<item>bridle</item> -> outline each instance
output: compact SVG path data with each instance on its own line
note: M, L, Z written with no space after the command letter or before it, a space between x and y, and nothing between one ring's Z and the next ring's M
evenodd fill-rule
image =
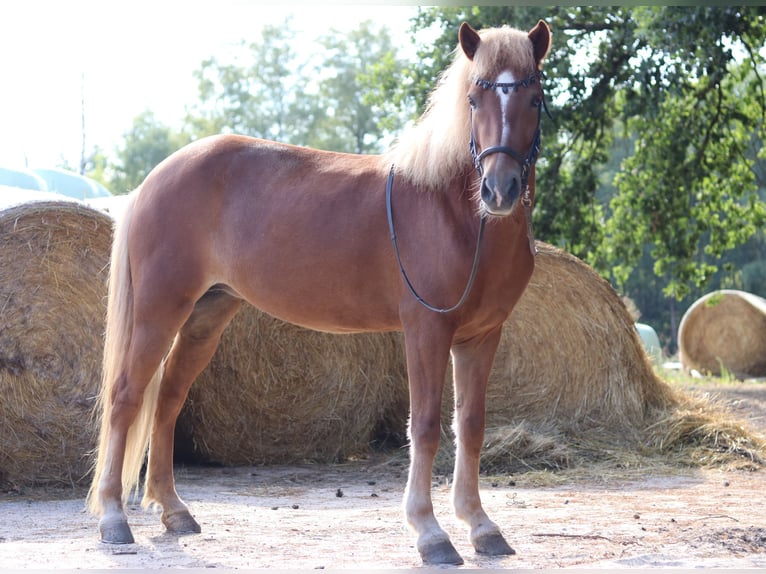
M482 160L488 155L496 153L504 153L516 159L521 165L521 178L522 190L528 191L528 181L531 170L539 155L540 149L540 125L542 110L545 109L547 115L550 116L544 96L538 109L537 125L531 146L525 156L508 146L498 145L488 147L477 154L477 149L473 127L473 108L471 108L469 117L470 125L470 133L469 146L475 168L481 178L483 175ZM542 71L536 71L525 79L513 82L491 82L481 79L475 80L474 84L485 90L501 89L504 94L508 94L511 90L515 93L521 87L527 87L543 79Z
M488 155L496 153L504 153L516 159L521 165L521 184L523 191L521 200L524 207L527 224L527 232L530 250L533 256L537 253L532 226L532 203L529 186L529 177L540 152L540 129L541 113L543 109L550 118L551 116L543 96L538 110L537 126L530 148L525 156L507 146L501 145L490 146L478 154L473 127L473 108L471 108L469 117L470 125L469 146L474 166L481 180L483 176L482 160ZM476 246L471 271L465 288L458 302L450 307L442 308L430 305L416 291L404 269L399 250L394 226L392 204L392 193L395 167L392 163L387 181L386 190L386 207L390 235L400 272L410 292L419 303L429 310L437 313L444 314L454 311L461 307L469 295L477 275L486 220L486 214L481 214ZM515 93L521 87L527 87L543 79L542 71L537 71L525 79L514 82L491 82L481 79L476 79L475 84L485 90L492 89L500 89L506 94L512 89Z
M498 145L487 147L478 154L473 127L473 108L471 108L469 117L470 129L469 146L474 165L479 177L483 177L483 168L482 161L486 156L496 153L505 153L518 161L522 167L520 176L522 192L521 201L525 211L529 247L533 255L537 254L532 223L532 202L529 181L532 168L535 164L540 152L541 131L540 126L543 109L547 116L552 119L543 92L538 110L537 125L530 148L525 156L508 146ZM534 72L527 78L513 82L492 82L480 78L475 80L474 84L485 90L501 89L504 94L508 94L512 90L515 94L521 86L525 88L536 83L541 83L545 75L539 70Z

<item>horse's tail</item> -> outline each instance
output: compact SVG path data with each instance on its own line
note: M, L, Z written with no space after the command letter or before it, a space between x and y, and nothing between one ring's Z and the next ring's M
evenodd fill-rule
M134 295L128 248L128 234L136 197L140 190L136 190L126 204L122 215L116 224L112 246L110 267L101 388L97 405L96 417L100 424L100 435L92 482L87 499L88 507L93 514L101 514L103 510L98 492L99 482L105 470L113 397L117 383L126 371L126 357L133 331L133 317ZM145 391L139 412L128 432L122 471L123 501L138 487L140 472L145 458L149 440L149 435L156 407L162 371L162 364L150 381Z

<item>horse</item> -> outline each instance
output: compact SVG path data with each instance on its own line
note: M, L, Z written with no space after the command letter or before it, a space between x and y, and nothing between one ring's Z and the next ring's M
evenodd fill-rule
M102 379L97 408L100 435L87 506L99 519L100 540L120 545L135 542L123 507L129 494L138 487L142 466L146 461L143 506L157 505L168 533L196 533L202 529L176 491L173 469L174 426L191 384L212 358L223 331L244 301L286 322L330 333L403 331L410 401L410 465L403 503L404 516L417 537L417 548L424 564L461 564L463 560L434 515L431 493L433 463L440 439L440 406L449 358L453 363L456 452L452 498L455 515L469 526L469 538L478 554L507 555L515 553L481 505L478 480L485 421L485 390L503 324L525 288L535 266L530 217L534 199L535 162L539 153L541 109L544 105L542 62L550 48L551 30L542 19L528 32L505 26L478 31L463 22L451 63L442 73L422 116L382 155L360 155L329 152L231 134L211 136L186 145L161 162L132 194L115 229L110 266Z

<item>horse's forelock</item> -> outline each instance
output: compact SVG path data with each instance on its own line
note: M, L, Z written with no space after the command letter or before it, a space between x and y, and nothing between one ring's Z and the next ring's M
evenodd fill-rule
M475 76L494 81L501 72L509 71L518 77L525 77L531 74L538 68L534 58L534 49L527 32L504 26L505 27L487 29L479 32L482 41L473 59L474 68L473 72Z

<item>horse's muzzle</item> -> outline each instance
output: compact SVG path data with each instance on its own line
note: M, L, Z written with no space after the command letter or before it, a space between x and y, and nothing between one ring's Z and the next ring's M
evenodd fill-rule
M519 174L514 174L507 178L498 178L491 174L486 174L481 180L481 188L480 192L484 210L489 214L495 216L505 216L510 214L521 193L521 182Z

